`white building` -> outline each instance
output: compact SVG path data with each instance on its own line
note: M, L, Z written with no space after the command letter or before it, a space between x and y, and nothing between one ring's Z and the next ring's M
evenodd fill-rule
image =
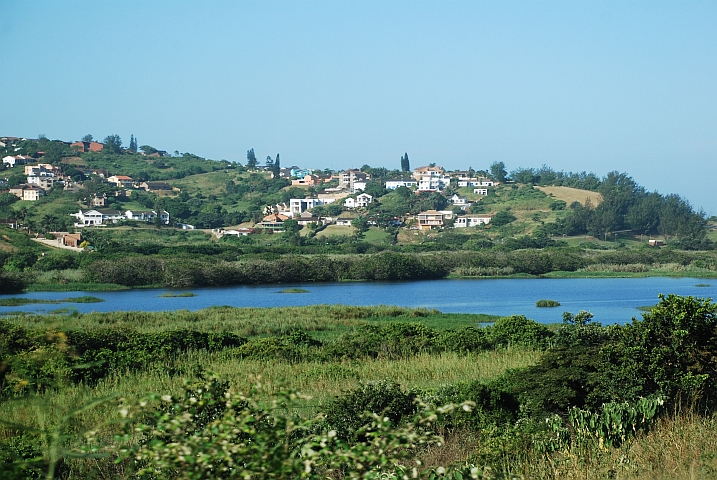
M386 184L385 188L389 190L394 190L402 186L409 188L417 186L418 182L412 179L405 180L407 179L401 179L399 180L392 180L386 181Z
M368 206L368 204L372 203L373 198L370 194L363 193L354 198L347 198L344 202L344 206L349 209L360 208L364 208Z
M473 191L474 194L483 195L488 195L488 188L474 188Z
M129 220L150 222L155 221L157 216L157 212L153 210L151 211L138 211L126 210L125 215L126 219ZM168 211L161 211L160 214L161 223L168 225L170 220Z
M80 210L79 213L70 214L79 220L75 224L76 227L91 226L113 224L126 219L125 215L121 211L115 210L105 210L94 209L90 210Z
M494 186L494 181L484 177L480 177L476 178L462 176L458 178L458 187L481 187Z
M290 217L298 217L301 213L305 211L313 208L319 206L327 205L336 201L336 199L332 198L325 198L321 199L317 198L310 198L306 199L290 199L289 211Z
M467 215L456 217L454 223L454 227L459 228L474 227L479 225L491 223L492 215Z
M446 187L450 185L450 177L443 175L437 176L431 175L429 176L424 176L419 179L417 191L425 191L440 192Z
M7 165L11 168L18 164L23 164L30 163L36 161L32 157L21 155L8 155L2 159L3 164Z

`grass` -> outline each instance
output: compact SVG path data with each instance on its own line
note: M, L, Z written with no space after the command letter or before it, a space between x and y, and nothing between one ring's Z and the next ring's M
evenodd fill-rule
M24 291L31 292L40 292L77 291L95 291L99 292L104 291L115 291L128 290L131 288L123 285L114 284L94 283L77 282L73 283L61 284L37 283L31 284L26 287Z
M163 298L173 298L190 297L194 297L198 295L192 292L165 292L165 293L158 295L158 297Z
M280 291L277 293L287 293L291 294L300 293L309 293L309 290L308 290L301 288L288 288Z
M588 197L594 207L598 206L602 201L602 196L596 192L569 187L559 186L536 186L536 188L558 200L562 200L566 202L567 206L576 201L577 201L584 205L586 200Z
M19 306L31 304L48 304L71 303L95 303L104 302L104 299L90 296L83 296L81 297L71 297L63 299L54 300L38 299L22 297L13 297L0 299L0 306Z
M381 245L386 245L392 243L392 237L386 230L375 227L370 227L363 235L363 240L369 243Z
M487 315L463 314L445 314L436 310L414 309L389 306L366 307L335 305L314 305L301 307L259 308L213 307L197 311L182 310L158 312L92 312L60 320L42 315L25 315L12 318L13 323L29 328L62 329L80 330L103 327L127 328L143 332L156 332L182 329L197 330L207 332L230 332L245 337L286 334L297 330L309 332L322 340L335 338L340 334L365 324L400 321L416 322L438 329L453 329L493 322L500 317Z
M560 302L553 300L538 300L536 303L536 307L556 307L560 306Z
M337 236L350 236L355 234L356 230L354 227L350 226L328 225L327 227L316 234L316 238L336 235Z

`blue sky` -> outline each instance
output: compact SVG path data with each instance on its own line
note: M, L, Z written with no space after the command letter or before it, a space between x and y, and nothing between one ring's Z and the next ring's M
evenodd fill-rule
M447 168L487 168L494 161L504 161L508 170L545 164L557 170L592 171L601 175L613 170L626 172L649 190L679 194L710 214L717 214L714 192L717 164L717 2L581 2L233 1L65 1L0 0L0 135L35 137L41 133L52 139L76 140L88 132L100 139L115 134L170 151L190 152L211 158L245 162L246 150L253 147L260 159L281 153L282 164L335 169L365 165L399 168L401 155L407 151L413 167L434 162Z

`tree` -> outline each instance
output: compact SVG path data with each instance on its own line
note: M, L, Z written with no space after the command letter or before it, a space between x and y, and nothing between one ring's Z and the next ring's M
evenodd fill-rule
M91 134L87 134L83 136L81 140L82 142L86 142L88 143L93 141L93 137Z
M274 161L272 157L271 156L267 156L266 159L266 167L273 175L274 169Z
M351 223L354 228L356 229L358 233L361 233L367 230L368 230L369 226L368 222L364 217L360 216L355 218L354 218Z
M121 153L122 143L120 136L115 134L116 135L109 135L105 138L103 142L107 151L112 154L117 154Z
M494 180L501 182L505 182L507 177L507 173L504 162L494 162L490 167L490 173Z
M251 169L255 169L256 168L258 163L253 148L251 148L251 149L247 151L247 168Z
M274 175L274 178L279 178L280 176L280 169L281 171L280 162L280 157L278 153L277 152L276 158L273 165L273 169L272 171Z
M137 141L133 134L132 133L130 141L129 148L128 150L133 153L136 153L138 149L137 145Z
M406 152L401 158L401 171L406 172L410 171L410 164L409 160L408 155Z
M158 150L155 148L148 145L144 145L138 148L147 155L149 155L157 152ZM179 152L174 152L177 153Z

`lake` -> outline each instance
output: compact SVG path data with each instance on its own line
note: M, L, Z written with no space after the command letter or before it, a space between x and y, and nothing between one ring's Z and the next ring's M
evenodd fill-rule
M370 282L294 284L226 287L186 290L197 294L192 297L160 297L160 294L180 291L164 289L133 290L114 292L34 292L16 295L0 295L0 298L19 297L46 299L58 299L88 295L104 299L104 303L76 304L32 304L19 307L0 307L0 314L17 311L43 313L65 308L76 309L80 312L129 310L156 311L185 309L196 310L212 306L261 307L300 306L317 304L376 305L380 304L413 307L434 308L446 313L479 313L497 315L522 314L541 323L561 323L563 311L578 312L586 309L594 314L594 320L606 324L629 322L633 316L641 316L638 307L657 304L660 292L714 298L717 294L717 281L710 279L655 277L644 278L526 279L454 279L402 282ZM535 302L541 299L558 300L562 305L554 308L537 308ZM304 288L308 293L279 293L286 288Z

